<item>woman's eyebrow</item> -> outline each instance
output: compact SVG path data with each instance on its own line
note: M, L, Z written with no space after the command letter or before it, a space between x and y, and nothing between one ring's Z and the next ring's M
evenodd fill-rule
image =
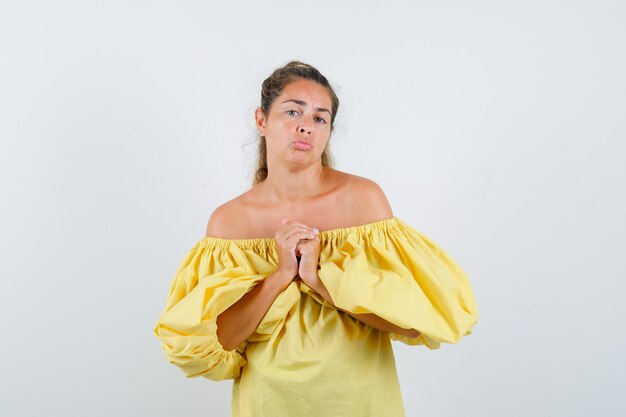
M283 103L290 102L294 102L297 104L302 105L306 105L306 102L301 100L295 99L290 99L282 102L281 104ZM322 112L327 112L330 116L330 111L327 109L319 107L317 107L316 110Z

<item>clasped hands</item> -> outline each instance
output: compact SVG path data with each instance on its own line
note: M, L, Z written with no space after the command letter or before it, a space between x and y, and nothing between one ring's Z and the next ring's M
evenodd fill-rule
M282 219L283 227L275 233L275 239L279 258L278 271L291 282L297 276L306 284L315 290L319 289L321 282L318 274L318 270L320 251L320 245L319 230L299 222Z

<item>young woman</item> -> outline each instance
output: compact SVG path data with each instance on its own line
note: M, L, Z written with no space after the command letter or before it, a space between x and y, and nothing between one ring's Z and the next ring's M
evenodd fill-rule
M186 255L171 283L166 305L153 332L160 340L167 359L189 377L203 377L214 380L234 379L230 415L250 417L311 416L405 417L391 340L438 349L441 342L456 343L477 324L478 311L468 276L439 246L393 214L383 191L374 181L333 169L328 144L340 102L326 78L316 68L295 60L276 70L262 83L261 104L255 115L259 137L259 160L251 189L215 209L208 222L206 233Z

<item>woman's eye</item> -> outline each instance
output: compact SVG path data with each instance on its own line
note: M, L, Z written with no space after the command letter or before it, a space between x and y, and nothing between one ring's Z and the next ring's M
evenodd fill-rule
M290 115L294 114L298 114L299 113L295 110L287 110L286 113ZM324 124L327 123L325 119L321 117L317 117L317 118L319 122Z

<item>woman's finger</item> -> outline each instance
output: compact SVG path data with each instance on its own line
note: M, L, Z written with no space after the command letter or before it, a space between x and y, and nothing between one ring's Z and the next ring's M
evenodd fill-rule
M308 226L302 223L298 222L287 222L287 226L276 232L276 238L286 240L295 233L302 232L315 235L319 231L316 229Z

